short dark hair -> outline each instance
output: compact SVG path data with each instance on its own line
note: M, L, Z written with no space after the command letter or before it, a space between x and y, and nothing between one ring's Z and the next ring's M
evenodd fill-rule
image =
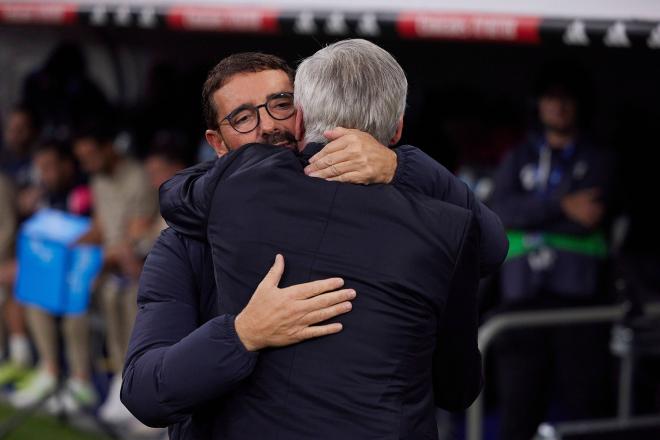
M170 164L180 164L186 167L192 165L193 161L194 149L190 148L188 140L186 136L183 132L174 130L162 130L155 133L152 139L150 148L147 157L158 157Z
M209 129L218 129L218 117L217 110L213 101L213 94L225 84L234 75L241 73L255 73L268 70L280 70L287 74L292 84L294 80L294 70L282 59L273 55L256 52L245 52L231 55L221 60L209 73L203 87L202 96L202 102L203 112L206 124Z
M72 151L70 145L64 142L54 138L47 138L40 141L33 151L33 155L35 156L39 154L47 152L51 152L55 153L60 160L67 161L76 162Z
M578 124L583 126L587 124L594 112L596 95L593 86L593 79L589 72L580 61L572 57L565 57L552 59L543 64L538 72L533 91L534 97L538 99L558 92L569 97L574 100L577 105L578 119Z
M110 119L90 118L83 121L74 127L71 139L72 143L74 144L83 139L90 139L96 142L100 146L113 143L116 136L117 132Z

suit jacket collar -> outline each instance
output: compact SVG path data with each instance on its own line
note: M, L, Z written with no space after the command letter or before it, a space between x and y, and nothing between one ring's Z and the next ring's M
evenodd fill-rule
M320 151L325 145L321 143L309 143L305 146L304 150L299 153L302 161L308 163L310 158Z

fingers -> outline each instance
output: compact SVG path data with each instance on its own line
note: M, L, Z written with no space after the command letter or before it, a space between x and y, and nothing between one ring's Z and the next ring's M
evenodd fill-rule
M276 287L278 286L284 271L284 259L281 254L277 254L274 263L260 284L263 285Z
M304 317L302 322L307 325L313 325L321 322L326 321L339 315L347 313L352 309L352 302L343 302L338 304L318 310L309 313Z
M317 326L311 326L306 328L302 330L299 334L301 340L305 340L319 337L337 333L343 329L342 324L338 323L332 323L327 325Z
M326 180L357 184L363 184L368 183L363 173L356 171L344 173L335 177L326 178Z
M348 129L341 127L337 127L331 130L327 130L322 134L331 142L345 135L346 134L350 133L350 129Z
M314 172L326 169L333 165L341 163L346 161L351 158L352 154L344 149L341 150L329 153L321 157L317 160L313 162L310 161L310 163L305 169L305 173L309 175Z
M305 169L305 173L310 177L315 177L321 179L326 179L330 177L337 177L350 172L368 168L369 166L360 158L354 159L349 153L345 153L342 151L340 155L338 155L336 161L322 159L314 164L308 165Z
M340 164L334 164L330 162L326 163L324 159L322 159L314 164L310 164L309 166L305 168L305 174L311 177L320 178L324 178L333 177L341 174L340 168Z
M356 291L353 289L342 289L321 294L304 301L304 308L309 311L314 311L332 306L342 302L353 300L356 296Z
M329 143L324 148L309 159L310 164L316 163L321 160L328 155L345 149L350 143L346 137L342 137Z
M330 181L334 181L358 184L363 184L370 183L369 176L369 172L362 167L357 165L351 161L338 164L326 169L309 174L310 177L321 178Z
M302 284L295 285L284 289L285 293L290 293L295 299L306 299L314 297L322 293L340 289L344 284L344 280L340 278L328 278L330 279L319 280Z

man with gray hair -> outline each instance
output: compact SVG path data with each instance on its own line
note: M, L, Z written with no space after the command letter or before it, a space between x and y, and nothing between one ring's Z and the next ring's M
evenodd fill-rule
M365 40L354 39L341 41L320 50L302 62L296 71L295 90L295 103L299 110L299 122L304 118L304 127L298 127L306 142L325 143L324 132L339 126L355 128L367 132L384 145L393 145L400 139L406 102L407 80L403 69L389 53L378 46Z
M450 410L465 409L481 390L481 359L477 344L477 290L479 278L479 233L471 211L391 185L366 186L308 178L304 172L312 157L321 150L320 133L337 125L363 130L385 144L397 143L401 135L407 83L402 69L386 51L365 40L345 40L326 47L302 63L295 78L296 134L301 152L260 144L247 144L218 159L211 170L203 175L183 175L161 187L161 211L170 225L184 233L198 228L210 243L215 280L223 293L218 302L222 313L236 315L236 330L251 325L241 313L275 257L276 263L264 279L286 286L341 275L347 288L357 292L351 311L340 318L341 332L291 346L261 350L252 374L222 395L207 396L208 405L196 413L189 424L193 438L234 439L364 439L437 438L434 405ZM188 383L192 387L214 380L198 369ZM255 348L254 341L240 339L247 351ZM191 218L201 215L204 219L201 225L191 226ZM181 364L194 365L190 356ZM239 118L235 123L250 122Z

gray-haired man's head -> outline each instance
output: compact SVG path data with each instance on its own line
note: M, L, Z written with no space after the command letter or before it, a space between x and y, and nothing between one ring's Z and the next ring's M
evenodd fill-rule
M387 51L368 41L360 39L351 39L338 42L321 49L301 63L297 70L295 78L295 102L302 114L305 131L304 138L306 143L313 142L326 142L322 132L339 126L358 129L367 132L384 145L389 145L397 132L405 110L407 89L407 81L403 69Z

